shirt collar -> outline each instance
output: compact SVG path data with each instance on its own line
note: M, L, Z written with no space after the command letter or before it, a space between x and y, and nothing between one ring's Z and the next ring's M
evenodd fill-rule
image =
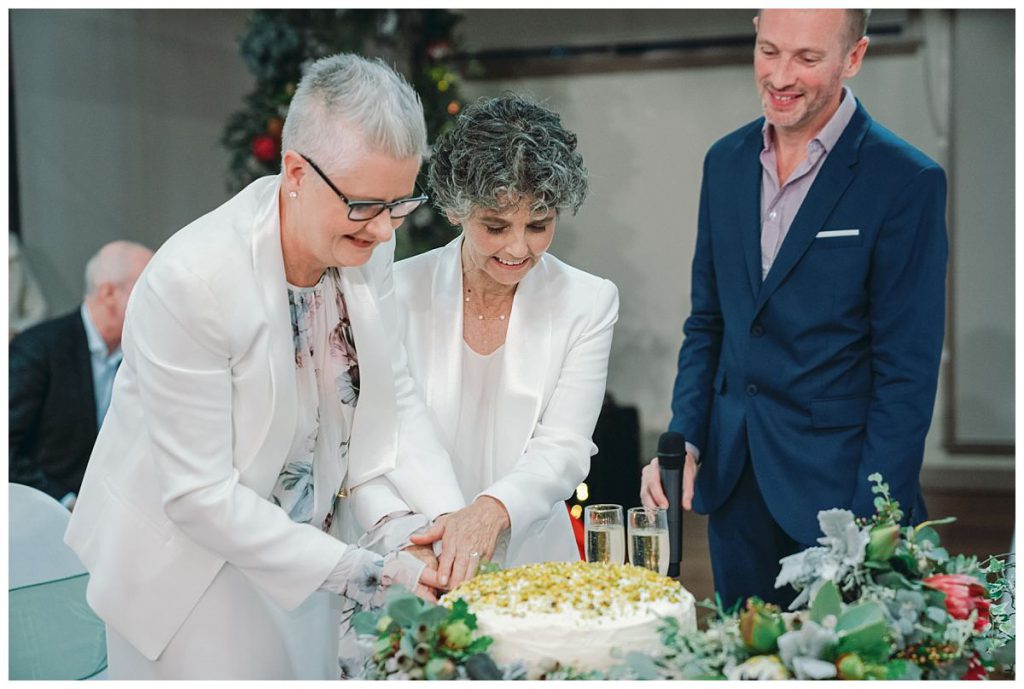
M836 112L808 144L809 149L815 142L823 148L825 152L830 152L837 142L852 118L856 109L856 102L851 90L848 86L844 86L841 100ZM774 146L771 135L771 125L766 118L762 127L762 133L765 151L770 151Z
M86 335L87 343L91 356L97 360L113 363L121 358L121 351L120 347L115 348L113 352L108 353L107 345L95 326L92 321L85 303L79 307Z

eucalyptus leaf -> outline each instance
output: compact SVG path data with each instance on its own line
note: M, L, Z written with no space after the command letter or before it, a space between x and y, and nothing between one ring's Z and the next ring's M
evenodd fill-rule
M925 613L928 619L937 623L945 623L949 617L947 611L943 608L932 605L926 608Z
M449 616L449 610L442 606L429 606L420 612L416 620L416 624L425 624L430 627L434 627L444 621Z
M939 535L935 530L928 526L924 526L926 527L917 529L914 537L914 541L919 544L927 542L936 547L939 545L940 541Z
M1000 667L1009 668L1015 664L1015 644L1011 643L1007 643L993 652L993 657L995 661Z
M888 658L890 649L887 637L887 628L884 610L878 602L870 601L849 607L840 617L836 627L839 638L837 649L839 654L854 652L868 662L882 662Z
M830 615L835 616L837 619L841 612L841 598L837 587L834 582L828 581L821 586L814 598L811 606L810 613L811 619L821 625L824 619Z
M378 613L367 611L361 611L353 616L351 625L357 635L377 635L376 625L380 616Z
M912 582L898 572L891 571L875 576L875 582L879 585L886 588L912 590L918 590L922 586L918 583ZM867 566L871 563L864 563Z
M408 597L396 598L388 603L387 608L387 613L400 627L408 627L414 624L418 618L423 605L422 601L410 593Z

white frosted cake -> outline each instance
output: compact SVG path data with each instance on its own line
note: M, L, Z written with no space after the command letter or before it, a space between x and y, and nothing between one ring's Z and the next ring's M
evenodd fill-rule
M533 676L557 662L581 670L603 670L622 661L625 653L632 650L650 651L659 647L661 617L675 617L685 631L696 629L696 615L693 596L674 580L645 569L629 565L577 562L548 562L478 575L446 595L444 601L449 603L456 598L463 598L477 618L479 634L491 636L495 641L488 652L499 665L521 660Z

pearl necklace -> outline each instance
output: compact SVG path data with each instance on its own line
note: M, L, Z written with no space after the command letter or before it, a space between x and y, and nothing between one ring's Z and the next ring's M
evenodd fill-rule
M481 313L476 316L476 319L481 321L486 320L495 320L502 321L506 320L507 315L503 313L496 316L486 316ZM471 301L471 297L472 291L469 287L465 288L466 295L464 300L468 305ZM483 307L483 302L481 298L480 306Z

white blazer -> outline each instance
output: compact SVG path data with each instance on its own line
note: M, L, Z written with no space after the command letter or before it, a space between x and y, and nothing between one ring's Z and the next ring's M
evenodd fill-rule
M518 284L509 320L499 390L495 391L497 416L492 484L481 493L500 499L510 513L511 529L505 567L531 562L580 559L564 502L589 472L591 456L598 451L591 438L603 402L613 328L618 316L618 292L614 283L571 267L546 253ZM453 450L460 403L463 342L461 236L443 247L395 264L395 278L400 314L405 317L404 339L411 371L438 426L449 453Z
M294 350L280 238L277 176L255 181L228 202L176 233L160 248L136 284L128 305L122 344L124 358L115 381L111 405L97 439L65 539L89 570L88 602L99 616L151 660L157 658L225 562L229 562L284 609L293 610L323 583L347 545L310 525L295 523L268 498L282 468L297 425ZM446 453L434 438L431 423L409 377L399 340L391 274L393 243L376 249L367 265L340 271L358 352L362 387L353 425L346 485L353 489L347 506L366 530L388 512L412 509L432 517L463 505ZM403 461L403 472L390 483L380 479L411 451L416 461Z

